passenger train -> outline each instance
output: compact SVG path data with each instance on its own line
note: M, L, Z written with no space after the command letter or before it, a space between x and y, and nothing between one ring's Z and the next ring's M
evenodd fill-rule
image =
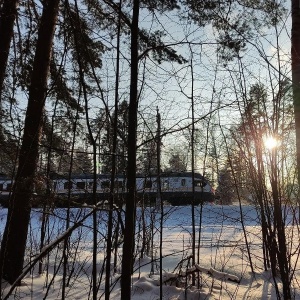
M206 202L213 202L215 197L213 188L209 182L199 173L194 173L194 181L192 172L170 172L160 174L160 196L163 202L173 205L187 205L193 203L196 205ZM91 174L86 174L66 176L56 174L51 176L51 190L49 194L53 200L55 206L65 206L68 198L72 200L72 205L80 205L84 203L89 204L93 204L93 192L94 176ZM136 189L138 201L148 204L155 203L158 197L158 175L137 175L136 180ZM96 174L96 198L97 202L108 200L110 195L110 175L100 174ZM115 177L114 190L114 197L116 204L121 205L125 203L126 191L126 177L123 175L118 175ZM11 180L4 176L0 177L0 203L3 205L7 204L12 184ZM43 194L37 198L43 199Z

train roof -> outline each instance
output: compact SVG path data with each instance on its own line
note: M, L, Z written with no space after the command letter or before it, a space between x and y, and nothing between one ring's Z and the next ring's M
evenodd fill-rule
M164 172L159 175L162 177L192 177L193 172ZM204 179L204 178L200 173L196 173L195 171L194 176L195 178Z
M91 174L71 174L71 176L63 174L59 174L55 173L56 174L51 174L50 178L54 180L61 179L66 179L64 180L73 179L93 179L95 175ZM160 174L160 177L164 178L175 177L192 177L192 172L164 172ZM136 178L156 178L158 174L137 174ZM110 174L96 174L96 179L110 180L111 176ZM197 179L206 179L199 173L194 173L194 177ZM123 174L117 174L115 179L125 179L126 176Z
M72 175L66 174L59 174L55 173L50 175L50 178L54 180L60 179L64 179L68 180L69 178L72 179L92 179L94 178L94 174L87 173L85 174L70 174ZM109 174L96 174L96 179L105 179L109 180L111 177L111 175ZM125 176L123 175L117 175L118 178L122 177L125 178Z

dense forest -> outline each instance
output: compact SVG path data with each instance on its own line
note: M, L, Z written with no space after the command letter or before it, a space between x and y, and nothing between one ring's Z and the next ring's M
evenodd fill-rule
M119 298L131 300L133 279L138 259L149 257L158 265L159 299L167 299L163 292L164 278L164 225L170 214L168 203L163 201L166 183L161 180L167 174L184 172L192 175L192 201L188 203L190 218L189 245L181 263L188 261L190 267L199 266L205 201L195 202L196 174L203 174L203 180L197 182L203 193L204 181L212 187L215 203L222 206L237 205L245 255L251 274L258 272L243 212L243 206L253 206L257 214L263 270L268 270L277 299L296 299L299 294L298 271L299 246L297 242L299 233L300 131L300 1L266 0L167 0L163 1L147 0L42 0L0 0L0 177L11 180L7 205L2 208L6 222L1 228L0 275L1 299L8 299L18 288L29 273L52 274L45 282L47 292L42 297L46 299L54 278L60 274L59 299L69 299L70 283L84 236L79 236L76 246L73 239L89 223L90 269L86 299L113 298L115 285L119 284ZM65 178L69 183L73 177L90 175L89 205L75 201L70 185L59 210L55 197L53 178ZM149 203L137 195L137 175L156 176L157 202ZM201 273L197 268L184 275L177 273L184 283L182 289L186 291L200 285ZM97 182L102 174L108 175L107 196L105 203L97 198ZM33 246L31 239L34 213L39 213L39 237ZM120 176L126 177L124 197L121 202L117 194ZM53 217L60 220L60 230L50 234ZM50 273L51 263L59 258L60 262ZM0 199L5 189L0 181Z

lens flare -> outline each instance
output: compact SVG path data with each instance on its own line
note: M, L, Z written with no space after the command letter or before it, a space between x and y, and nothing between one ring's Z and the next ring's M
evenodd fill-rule
M275 138L271 136L267 136L269 137L265 137L264 140L264 144L266 148L271 150L272 149L278 146L279 145L279 141Z

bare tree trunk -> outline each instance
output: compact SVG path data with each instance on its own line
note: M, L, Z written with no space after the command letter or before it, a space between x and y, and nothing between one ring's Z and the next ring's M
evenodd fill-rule
M120 0L119 5L119 9L117 29L117 46L116 77L115 100L115 105L114 103L115 110L113 132L113 141L112 150L113 156L112 156L111 179L110 193L109 206L107 232L106 263L105 293L105 300L109 300L110 298L111 261L112 249L113 222L113 218L114 196L115 180L116 174L116 159L117 143L118 121L118 114L119 92L119 80L120 58L120 40L121 20L120 18L122 1Z
M97 155L96 148L97 150L96 139L93 135L92 129L89 122L88 104L88 100L86 84L82 64L79 54L77 56L78 61L80 81L82 86L83 94L84 98L86 118L86 122L88 130L88 134L92 145L93 153L93 186L92 193L93 203L96 208L97 204L97 159ZM97 273L97 265L98 243L98 227L97 216L98 218L97 210L94 210L93 215L93 257L92 278L93 296L93 300L97 299L98 288ZM76 41L76 47L78 52L78 44Z
M2 9L0 12L0 42L1 40L0 47L0 109L1 107L1 97L3 84L4 80L8 57L10 45L13 34L14 21L15 21L17 13L17 8L19 1L17 0L4 0Z
M133 11L131 29L131 73L130 94L129 113L128 136L128 153L127 176L127 189L128 191L126 201L125 226L122 263L121 286L121 300L127 300L131 299L131 278L133 266L134 241L135 229L136 191L136 140L137 120L138 98L138 33L139 11L139 7L140 3L139 0L133 0Z
M290 283L292 279L290 272L290 265L288 252L287 245L285 230L285 223L282 216L282 207L278 189L278 183L277 164L278 166L276 149L273 149L271 154L272 158L271 163L271 185L273 198L274 208L274 228L277 235L277 242L278 244L276 248L278 265L281 279L282 283L282 289L285 300L292 299L292 296Z
M296 145L297 149L296 151L297 159L298 189L300 186L300 2L297 0L291 0L292 6L291 10L292 12L292 19L291 42L291 53L292 61L291 65L292 69L292 77L293 93L294 113L295 117L296 139ZM299 210L299 216L300 214L300 208ZM298 198L299 200L299 193Z
M163 234L164 212L164 208L163 201L161 193L161 139L161 117L158 108L157 109L157 136L156 138L157 146L157 192L156 206L158 209L158 205L160 205L160 229L159 227L160 233L160 245L159 249L160 253L159 260L160 258L160 299L163 299L163 280L162 282L163 267L162 262L163 264ZM152 247L152 254L153 252L153 245ZM152 243L153 241L153 235L152 237ZM152 216L155 217L155 215ZM152 259L153 261L153 256Z
M34 180L38 158L38 148L41 135L43 110L46 96L47 82L56 20L58 12L59 0L46 0L44 4L40 25L31 81L31 85L29 89L29 97L27 110L25 120L24 135L19 157L19 165L11 198L8 213L7 221L2 242L0 259L1 273L2 277L11 283L15 281L22 272L27 238L28 226L30 219L30 201L34 186Z
M190 45L191 58L190 62L191 74L191 107L192 119L191 140L191 160L192 182L192 202L191 206L192 220L192 263L193 267L195 265L196 247L196 235L195 214L195 122L194 124L195 120L194 114L195 116L194 89L194 76L193 59L193 55L192 50ZM192 274L192 285L195 286L195 274ZM197 246L200 247L200 245Z

